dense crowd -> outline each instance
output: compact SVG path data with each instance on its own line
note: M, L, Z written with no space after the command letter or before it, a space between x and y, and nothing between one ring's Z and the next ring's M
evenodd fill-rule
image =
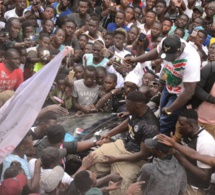
M99 195L103 194L122 195L215 195L215 189L215 62L215 1L207 0L22 0L2 0L0 4L0 108L11 98L22 83L40 74L46 65L62 52L69 48L69 52L63 59L53 84L41 110L31 129L13 151L4 160L0 167L0 195L26 195L30 194L45 195ZM117 125L106 133L99 132L93 141L66 140L73 136L58 121L59 116L73 115L77 120L82 120L95 113L104 113L117 114L118 120ZM35 87L32 91L43 93ZM14 136L20 136L18 131Z

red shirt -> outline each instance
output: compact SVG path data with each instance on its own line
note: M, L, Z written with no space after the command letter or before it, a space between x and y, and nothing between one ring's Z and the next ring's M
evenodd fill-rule
M8 69L7 68L4 63L0 63L0 92L7 90L16 90L23 81L23 74L20 68L16 69L12 71Z

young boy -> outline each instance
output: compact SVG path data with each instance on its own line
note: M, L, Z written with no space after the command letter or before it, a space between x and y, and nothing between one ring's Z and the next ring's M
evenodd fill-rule
M56 88L49 93L49 97L52 102L56 104L60 104L68 110L72 108L72 99L71 94L72 88L71 83L70 85L68 81L67 83L66 76L68 75L62 74L58 74L56 78L56 82L57 84Z

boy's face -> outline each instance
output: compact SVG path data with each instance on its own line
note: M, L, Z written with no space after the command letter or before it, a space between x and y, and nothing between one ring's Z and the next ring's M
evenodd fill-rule
M53 18L54 16L54 9L53 9L49 7L48 8L47 7L43 13L44 17L44 19L49 20Z
M40 40L39 41L39 45L44 47L47 48L48 48L51 42L51 39L48 37L44 37Z
M64 91L66 86L65 80L60 80L58 81L57 82L57 86L60 91Z
M156 0L147 0L146 3L149 10L153 9L154 5L155 7Z
M47 20L43 26L43 31L48 34L51 34L54 28L54 25L52 21L51 20Z
M139 20L142 13L142 10L138 8L135 8L134 11L134 15L136 20Z
M86 45L84 49L84 54L89 54L93 53L93 45L91 44L86 44Z
M63 27L63 28L65 31L67 36L72 36L74 33L76 28L74 23L72 22L67 22Z
M144 85L148 86L150 81L152 81L156 78L151 74L149 73L145 73L143 76L143 77L142 81Z
M93 48L93 58L97 60L100 59L101 55L101 52L102 48L99 44L95 43L97 44L94 43Z
M98 85L103 85L104 84L104 80L106 75L105 72L101 71L97 71L96 76L96 81Z
M162 25L160 25L156 23L152 26L151 32L151 36L154 38L158 37L160 35L162 31Z
M86 45L87 41L87 38L85 36L81 36L79 39L79 44L81 49L83 50Z
M150 81L149 84L150 94L152 97L156 95L157 93L158 95L159 89L159 85L153 81Z
M94 84L96 79L96 75L94 71L90 71L86 70L85 73L84 80L84 84L88 87L92 87Z
M105 91L109 92L110 91L114 89L115 89L116 83L116 82L112 80L114 79L110 78L112 77L106 76L104 80L104 87Z
M156 7L156 11L158 15L165 13L165 7L163 3L157 3L155 7Z
M180 30L176 30L175 29L174 34L181 38L183 38L183 32Z
M113 45L113 36L109 35L106 35L104 39L106 47L107 48Z
M125 18L123 14L124 13L119 13L119 11L116 15L115 20L116 26L119 27L123 27L123 26L125 22Z
M126 19L127 21L131 21L134 16L134 10L132 8L128 7L125 12L126 14Z
M163 23L163 27L162 32L165 34L169 32L171 28L171 26L172 26L170 21L167 20L163 21L162 25Z
M83 67L79 66L75 66L77 67L74 67L75 77L77 80L83 79L84 77L84 71Z

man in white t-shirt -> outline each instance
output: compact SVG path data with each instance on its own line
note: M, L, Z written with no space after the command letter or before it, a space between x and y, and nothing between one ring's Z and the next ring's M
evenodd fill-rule
M200 63L201 65L200 57L196 50L190 45L186 42L175 35L170 35L163 39L157 47L146 54L140 56L135 58L127 58L128 62L132 63L153 60L159 58L159 57L163 59L163 71L160 76L166 83L161 96L160 108L161 112L160 123L160 132L168 135L172 132L175 132L175 125L181 110L191 98L193 96L197 83L200 79Z
M180 114L178 120L178 129L182 136L181 144L187 147L189 147L195 150L202 155L214 156L215 152L215 141L213 137L203 128L198 126L198 116L195 110L188 109L184 109ZM203 163L199 161L185 157L180 154L176 154L176 158L182 163L186 170L188 183L187 192L186 194L199 194L203 195L206 194L206 190L204 190L209 188L211 179L211 175L213 171L211 166Z

